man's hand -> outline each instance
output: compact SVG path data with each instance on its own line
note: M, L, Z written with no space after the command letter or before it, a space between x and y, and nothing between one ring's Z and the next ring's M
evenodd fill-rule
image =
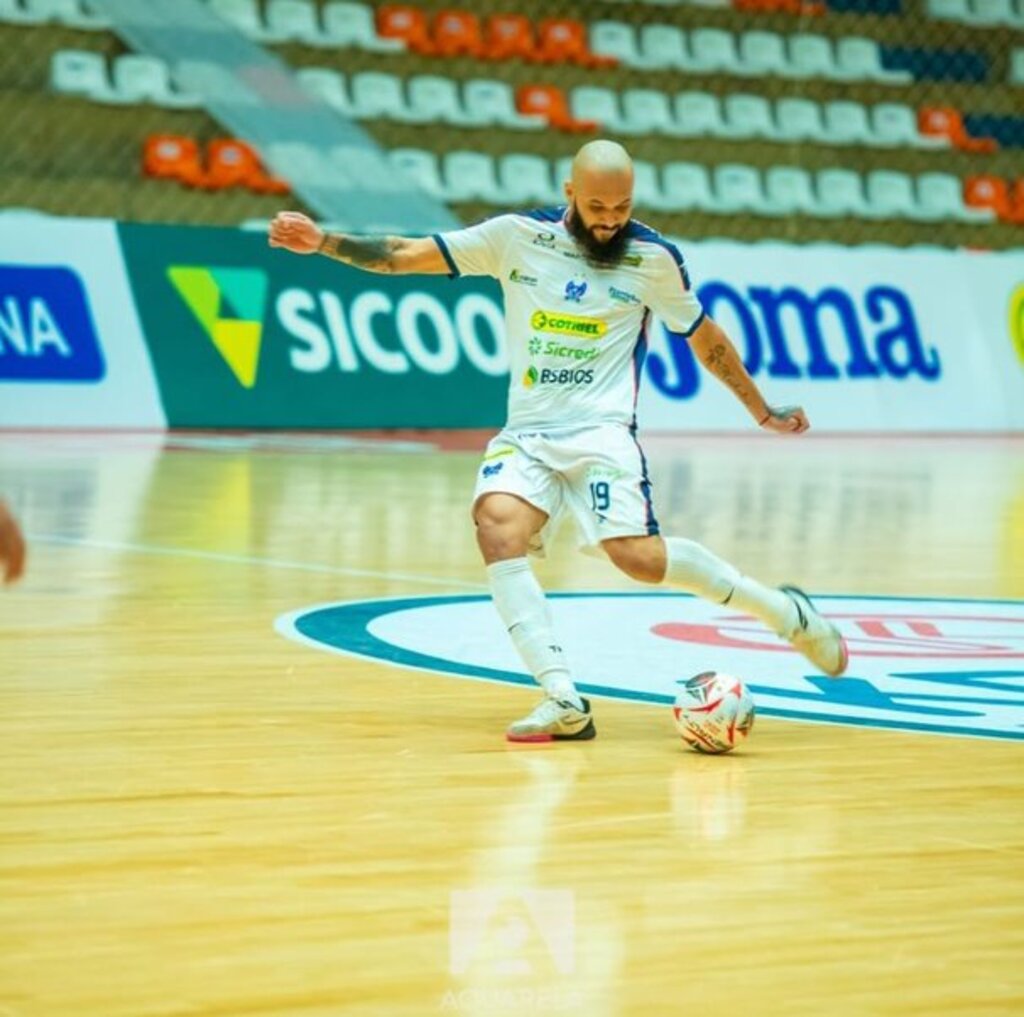
M809 423L802 407L767 407L768 415L758 423L763 429L779 433L791 434L802 433L808 430Z
M269 229L268 239L271 247L282 247L296 254L313 254L319 250L324 238L324 233L309 216L297 212L285 211L277 214L271 222Z
M3 502L0 502L0 572L5 583L12 583L20 577L23 571L26 553L25 542L18 524Z

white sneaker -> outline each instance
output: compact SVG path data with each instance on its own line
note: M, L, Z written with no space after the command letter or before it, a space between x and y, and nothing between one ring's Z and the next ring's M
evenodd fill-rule
M546 742L554 740L589 740L597 736L588 699L582 698L583 711L568 702L545 697L527 717L513 723L507 730L507 740L515 742Z
M783 585L778 588L792 600L796 608L798 620L797 628L786 637L793 647L801 653L816 667L831 677L838 677L846 671L849 658L846 642L835 625L828 621L816 610L808 596L800 588L790 585Z

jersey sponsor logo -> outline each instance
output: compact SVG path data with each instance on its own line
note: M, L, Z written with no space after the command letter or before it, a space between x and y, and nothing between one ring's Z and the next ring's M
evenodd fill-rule
M1009 308L1009 330L1012 343L1019 359L1024 365L1024 283L1016 288L1011 297Z
M548 594L560 642L584 682L579 685L584 694L669 705L679 683L709 669L740 675L752 690L759 714L834 723L1024 741L1024 601L827 596L815 597L816 606L840 627L851 649L849 673L839 680L822 677L790 646L743 613L677 593L553 594ZM322 649L378 660L392 667L417 668L463 677L531 686L488 596L476 595L330 604L301 610L277 620L280 633ZM642 667L622 666L629 661L643 661Z
M517 268L513 268L509 274L509 280L514 283L530 287L535 287L539 284L537 277L528 275L522 272Z
M533 245L549 249L554 249L556 241L556 237L554 233L550 232L537 232L532 242Z
M564 299L571 302L580 303L586 293L588 288L588 284L586 280L579 281L571 280L567 282L564 293Z
M640 298L632 293L621 289L611 285L608 292L611 299L617 302L629 305L637 305L641 303Z
M583 348L568 346L555 340L549 340L545 342L534 336L528 343L528 350L531 356L540 356L558 359L566 359L584 362L595 359L601 351L597 348L592 346Z
M266 304L267 275L259 270L228 267L189 266L175 265L166 270L169 280L190 309L210 341L241 386L250 390L256 383L262 342L264 309Z
M537 310L531 317L529 326L536 331L564 335L584 339L598 339L607 332L607 323L599 319L542 310Z
M488 478L496 475L501 472L504 466L503 460L489 465L484 465L481 470L483 478Z
M102 380L107 370L84 286L79 276L70 267L0 266L0 379L36 382L96 383Z
M525 373L523 379L523 386L530 389L536 385L588 385L593 381L594 373L593 369L568 368L562 369L543 368L539 369L532 365Z
M699 286L696 293L703 309L735 339L750 375L776 378L847 379L912 378L933 382L943 374L938 350L924 343L910 298L901 290L889 285L869 286L859 300L847 290L833 285L813 294L794 286L772 287L754 285L741 289L716 279ZM669 343L670 364L660 354L652 352L647 359L648 372L655 387L669 399L690 399L698 393L701 378L689 342L684 337L672 334Z

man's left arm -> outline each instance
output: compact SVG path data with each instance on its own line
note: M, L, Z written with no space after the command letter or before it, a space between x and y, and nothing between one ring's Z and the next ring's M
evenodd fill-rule
M800 433L807 430L810 425L802 407L773 407L768 405L743 363L734 345L721 327L705 315L689 338L690 345L701 364L731 390L744 406L758 425L768 430L781 433Z

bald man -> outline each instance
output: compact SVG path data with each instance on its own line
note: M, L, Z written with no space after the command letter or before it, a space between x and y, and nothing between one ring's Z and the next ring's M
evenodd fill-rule
M809 428L802 408L769 406L727 336L702 310L680 251L654 230L631 218L634 168L623 146L603 140L585 144L575 157L563 207L499 215L474 226L426 238L362 237L323 232L307 217L290 211L279 214L270 225L269 244L303 254L317 253L372 272L493 276L503 288L510 374L507 425L488 445L478 473L472 511L494 603L525 665L544 690L545 696L530 714L507 728L511 741L586 740L597 734L589 702L579 694L554 629L548 602L528 563L528 553L540 553L558 520L567 515L575 519L582 549L601 553L626 574L641 582L670 585L756 616L795 647L822 673L837 677L847 668L847 648L837 628L823 618L797 586L770 588L749 577L693 540L661 536L651 500L646 460L636 437L636 397L646 346L646 327L652 311L671 329L687 337L700 362L733 392L759 428L794 435Z
M4 502L0 500L0 570L4 583L12 583L22 576L26 554L25 541L17 521Z

